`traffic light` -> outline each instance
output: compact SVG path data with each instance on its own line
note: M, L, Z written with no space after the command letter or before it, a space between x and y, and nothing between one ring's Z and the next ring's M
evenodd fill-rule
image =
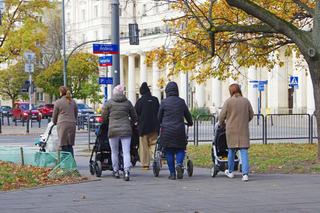
M26 80L23 85L21 89L21 92L29 92L30 84L29 80ZM36 92L36 88L34 84L34 83L33 81L31 87L32 85L32 93Z
M139 45L139 31L138 24L136 23L132 24L129 24L129 41L130 45Z
M23 85L21 89L21 92L28 92L29 90L30 84L29 80L26 80Z

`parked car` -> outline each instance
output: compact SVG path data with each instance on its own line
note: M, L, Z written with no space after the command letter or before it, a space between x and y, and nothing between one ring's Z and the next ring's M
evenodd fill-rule
M12 117L13 121L18 120L24 121L28 120L29 112L30 114L29 107L29 103L25 102L18 102L14 104L14 108L12 110ZM31 108L31 113L30 115L32 120L34 120L41 121L42 117L41 113L32 105Z
M42 118L45 118L52 117L54 106L54 104L46 104L42 105L39 105L38 108L39 112L42 114Z
M0 111L4 116L9 116L7 115L11 116L12 114L12 108L9 106L1 106Z
M77 103L78 109L78 116L85 115L94 115L95 113L95 111L86 104L82 103Z

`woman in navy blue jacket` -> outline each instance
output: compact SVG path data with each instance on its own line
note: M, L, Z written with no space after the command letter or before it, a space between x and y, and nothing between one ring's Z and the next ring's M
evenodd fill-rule
M170 173L169 179L173 180L177 178L182 179L184 170L183 165L183 161L185 156L185 152L187 144L187 139L185 127L185 123L184 118L186 119L188 127L193 125L191 114L184 100L179 97L178 87L175 82L169 82L165 89L166 94L166 98L162 101L160 106L158 115L161 128L160 131L160 144L165 148L165 152ZM176 159L176 164L177 164L175 169L175 157Z

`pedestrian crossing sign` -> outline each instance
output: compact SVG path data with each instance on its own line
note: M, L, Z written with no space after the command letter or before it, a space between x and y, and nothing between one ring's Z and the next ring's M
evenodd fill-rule
M290 81L289 85L292 87L298 87L298 76L290 76Z

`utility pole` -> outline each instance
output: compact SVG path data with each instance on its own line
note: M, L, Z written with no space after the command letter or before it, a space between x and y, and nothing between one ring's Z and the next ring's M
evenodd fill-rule
M63 59L63 78L64 86L67 86L67 74L66 57L66 49L65 32L65 0L62 0L62 43Z
M119 53L112 56L113 58L112 66L113 84L113 88L119 84L120 84L120 47L119 28L119 0L112 0L111 3L111 21L112 39L111 37L112 44L115 44L118 48Z

